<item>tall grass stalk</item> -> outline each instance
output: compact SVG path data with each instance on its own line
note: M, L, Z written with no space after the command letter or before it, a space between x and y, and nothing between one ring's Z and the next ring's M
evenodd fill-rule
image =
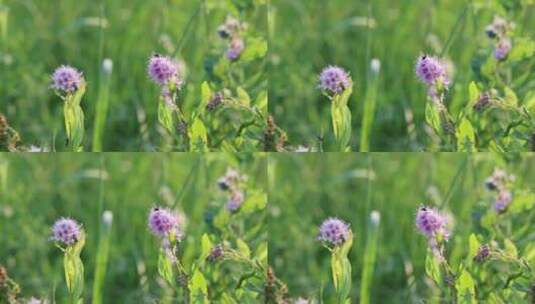
M381 64L378 59L372 59L370 65L370 70L368 73L368 80L367 82L368 86L365 99L360 141L360 152L369 152L370 148L370 138L371 130L373 125L375 114L376 102L378 90L379 82L379 77Z
M360 304L367 304L371 303L370 300L371 289L373 280L374 270L377 253L378 244L378 240L380 221L380 213L377 211L372 211L370 217L368 224L366 246L364 251L363 266L361 277L360 296Z
M110 59L104 59L102 65L101 70L101 74L99 86L98 99L96 105L94 125L94 129L92 147L93 152L101 152L103 147L102 141L105 128L107 114L109 106L109 98L111 79L113 68L113 61Z
M103 297L103 290L109 252L111 235L113 218L113 213L108 210L103 213L100 227L99 242L98 244L96 261L94 282L93 286L92 301L93 304L99 304L103 303L102 299Z

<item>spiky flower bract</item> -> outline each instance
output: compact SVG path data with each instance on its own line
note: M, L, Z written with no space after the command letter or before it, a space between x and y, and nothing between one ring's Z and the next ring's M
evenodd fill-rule
M352 81L350 75L343 68L336 66L328 66L321 71L319 78L319 88L324 91L330 94L339 94L343 92L347 89L352 85Z
M68 246L75 244L80 238L81 232L81 226L74 220L70 218L61 218L55 222L52 228L52 235L53 233L52 239L65 245Z
M72 93L76 91L80 87L84 81L83 74L75 68L66 65L62 65L53 72L52 79L52 88L66 93Z
M319 230L318 240L332 246L338 246L342 244L349 239L351 233L349 224L337 218L328 218L320 225Z

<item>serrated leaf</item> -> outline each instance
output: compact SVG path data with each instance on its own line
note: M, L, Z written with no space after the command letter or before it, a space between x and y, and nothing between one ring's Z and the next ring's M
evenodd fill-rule
M248 194L241 208L242 212L248 213L253 212L257 210L264 210L267 204L267 196L266 194L261 192L256 191L254 192L248 193Z
M431 278L438 286L441 286L443 280L442 279L441 269L440 262L430 249L429 251L428 249L425 262L425 269L427 276Z
M469 254L468 256L470 260L477 255L478 252L481 245L475 234L471 233L469 237Z
M206 107L210 101L212 97L212 91L208 83L209 82L204 81L201 85L201 100L199 106L199 112L205 111Z
M504 250L507 255L512 258L515 259L518 257L518 253L517 249L515 245L511 240L507 239L505 239L504 242Z
M471 81L469 85L469 105L471 109L477 102L479 100L480 92L475 82Z
M518 99L516 94L513 90L508 87L505 87L504 90L504 95L505 93L504 100L507 105L513 106L517 106L518 104Z
M250 38L246 40L245 45L245 49L241 55L239 60L246 61L251 61L256 59L265 57L268 49L267 43L265 39L254 37L256 38Z
M190 296L191 303L209 303L207 296L208 290L207 283L205 278L201 271L197 268L194 272L189 282Z
M199 259L202 260L206 259L206 258L210 253L214 245L213 244L208 234L206 233L204 233L201 238L201 254Z
M161 277L171 285L174 285L175 281L174 278L173 263L169 257L164 249L160 249L159 253L158 262L158 272Z
M172 108L165 103L161 98L158 104L158 120L161 125L167 130L171 133L174 133L175 129L174 127L175 123L173 115L174 112Z
M441 131L440 114L434 104L428 102L427 104L426 102L425 113L425 118L428 125L438 134L440 134Z

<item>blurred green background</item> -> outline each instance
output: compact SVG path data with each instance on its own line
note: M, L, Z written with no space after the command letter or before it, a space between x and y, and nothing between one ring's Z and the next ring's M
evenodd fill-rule
M278 277L288 284L290 294L295 300L298 296L318 299L321 289L327 304L333 296L329 251L317 241L318 227L325 218L335 216L349 222L355 236L352 249L349 257L353 268L352 303L358 303L369 217L371 210L379 210L381 217L377 255L371 290L371 303L431 303L438 292L425 273L426 239L417 232L414 222L417 208L423 204L442 207L453 215L454 229L446 250L454 266L467 255L467 240L470 233L479 233L478 220L492 205L491 195L484 187L484 182L496 166L515 174L518 184L533 190L535 162L534 155L528 154L521 156L510 154L508 160L493 154L433 153L389 153L353 154L325 153L323 154L294 155L284 154L270 155L268 171L269 188L269 259ZM532 230L520 237L521 227L516 235L526 246L535 236ZM530 224L528 214L516 224Z
M157 265L160 242L148 229L147 218L150 208L156 206L175 206L187 216L186 235L179 249L186 266L198 258L201 251L201 236L205 233L212 235L212 242L220 242L213 221L225 204L225 193L218 190L217 179L225 173L227 167L234 167L249 176L244 190L246 196L252 190L266 192L266 159L263 155L239 154L233 155L213 153L209 154L180 154L146 153L29 155L0 155L0 181L1 186L0 213L0 263L6 267L11 278L21 285L23 297L45 297L62 303L66 292L63 274L63 255L50 239L52 223L61 216L69 216L82 223L87 233L87 241L81 257L85 265L85 303L91 299L101 215L104 210L112 210L114 218L112 229L110 253L103 292L104 303L113 303L114 299L122 303L160 303L162 297L168 290L159 275ZM264 227L264 211L237 213L232 217L235 235L228 239L231 243L236 238L242 238L253 250L267 239L267 230L252 227ZM231 263L226 266L220 266L205 275L214 297L217 292L234 290L240 270Z
M189 112L200 103L200 84L211 77L207 72L225 52L227 43L217 36L217 28L230 13L249 23L249 28L263 36L266 30L266 9L262 8L243 11L243 16L236 16L237 8L252 6L252 0L158 0L150 1L142 0L86 1L72 0L52 1L30 0L0 0L0 39L0 112L4 113L12 126L20 133L25 144L44 145L50 147L53 142L59 151L64 141L62 102L50 88L50 75L59 65L69 64L83 71L88 84L88 89L82 103L86 116L86 131L85 147L90 146L94 124L95 110L100 84L102 60L110 57L114 64L109 97L109 109L103 143L104 151L151 151L156 149L163 129L158 127L157 112L159 89L147 76L146 69L148 58L155 52L166 55L176 54L186 65L186 83L180 101ZM253 98L264 88L262 84L249 82L253 87L242 84ZM256 67L258 72L263 70L262 66Z
M468 101L468 84L474 77L471 67L473 57L480 49L489 53L491 44L484 31L485 26L491 22L500 1L512 5L521 2L516 0L422 0L392 1L388 0L322 1L296 0L273 0L269 16L270 24L270 68L269 77L270 99L269 107L277 122L289 135L290 143L295 146L302 145L317 146L319 136L324 138L326 151L333 150L332 144L329 100L317 90L317 76L326 65L339 65L350 72L355 84L353 96L349 102L353 117L353 131L351 144L354 151L358 148L364 101L367 92L370 88L370 61L374 58L381 60L375 120L371 136L371 151L422 151L429 142L425 120L426 89L414 76L414 65L418 56L424 52L437 55L442 53L453 65L454 71L453 84L447 102L454 116ZM513 20L522 34L533 38L535 33L534 5L517 13L504 16ZM522 88L522 92L535 89L535 82L531 81L528 87Z

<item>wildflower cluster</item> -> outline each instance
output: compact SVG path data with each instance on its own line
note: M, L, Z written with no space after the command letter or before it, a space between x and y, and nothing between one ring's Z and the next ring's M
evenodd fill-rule
M416 226L420 232L427 238L429 247L435 255L440 259L444 259L443 254L443 243L449 239L450 233L448 226L448 221L446 216L434 208L423 206L418 209L415 220Z
M242 32L247 29L247 24L231 16L227 16L227 17L224 23L218 27L217 33L222 39L229 40L229 45L226 54L227 59L231 61L235 61L239 59L241 55L245 48L245 42L242 36Z
M223 191L228 192L228 199L226 205L227 210L233 213L238 211L243 203L245 198L244 193L241 189L241 184L247 180L247 176L243 175L238 171L229 167L226 172L224 176L220 177L217 182L219 188Z
M423 55L418 58L415 69L417 75L421 82L427 86L429 97L436 103L441 105L443 102L444 95L450 84L450 80L447 71L447 67L444 61L439 58L427 55Z
M515 179L514 175L509 174L502 169L496 168L493 172L491 176L489 176L485 182L485 185L488 190L496 192L496 197L493 206L494 210L498 213L502 213L505 212L512 201L512 194L509 188L510 185Z
M515 23L509 22L503 18L498 16L495 16L491 24L488 25L485 29L486 35L491 39L495 41L495 45L493 53L496 60L500 61L504 61L506 59L512 48L512 44L511 39L509 36L510 32L515 29Z
M149 77L157 84L161 86L161 96L168 107L172 108L176 107L176 100L177 94L184 84L182 68L177 61L167 56L163 56L155 53L149 60L147 69Z

